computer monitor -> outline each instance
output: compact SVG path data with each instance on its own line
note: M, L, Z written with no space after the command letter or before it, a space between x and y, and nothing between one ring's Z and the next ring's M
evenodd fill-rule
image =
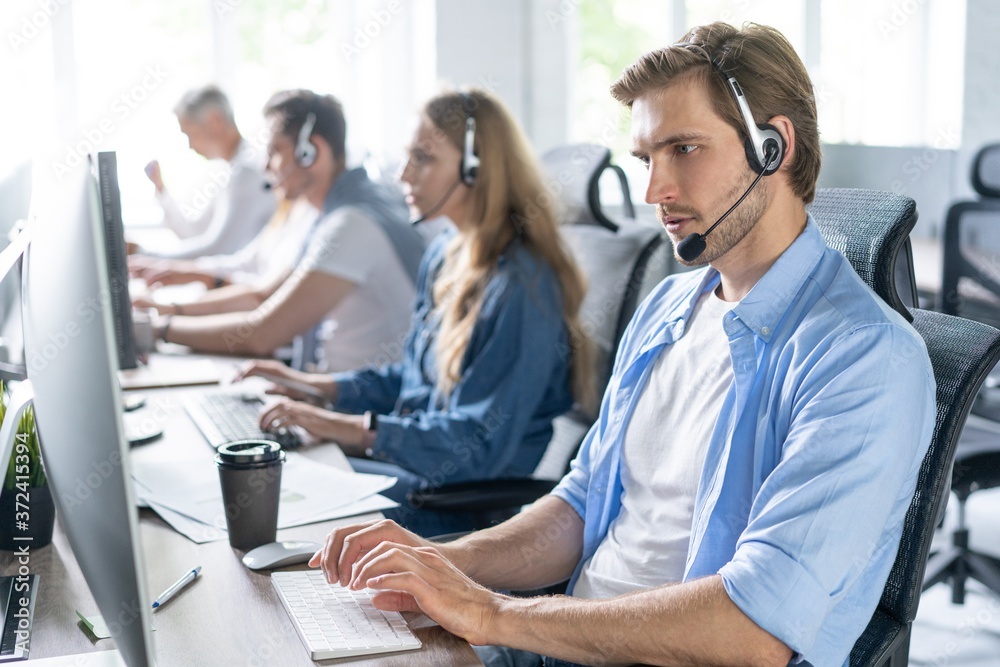
M26 378L23 357L23 338L20 313L21 264L19 259L6 275L0 275L0 380L13 381L22 380ZM32 185L32 163L24 162L8 173L0 177L0 250L5 251L12 247L9 242L17 236L29 214Z
M60 521L88 585L127 666L142 667L153 664L150 616L150 597L146 585L138 527L138 515L131 480L128 451L123 433L120 390L117 378L118 356L112 314L107 297L110 293L99 187L92 174L85 169L67 178L65 191L46 198L54 210L40 211L34 220L32 241L24 260L23 319L28 378L34 389L34 403L45 467Z
M107 273L110 285L109 293L117 348L119 369L132 369L137 367L138 356L133 323L126 249L117 166L116 152L99 152L96 157L96 173L99 185Z

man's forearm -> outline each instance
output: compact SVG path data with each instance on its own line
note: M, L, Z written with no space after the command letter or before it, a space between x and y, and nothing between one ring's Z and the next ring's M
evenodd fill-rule
M607 600L586 600L563 596L534 598L505 598L489 635L490 643L521 649L585 664L720 665L772 665L784 667L791 657L791 651L781 642L755 624L729 599L719 575L686 583L649 589Z
M474 533L456 542L439 546L440 551L470 578L487 587L498 589L533 589L563 581L571 575L581 557L583 544L583 520L567 503L554 496L546 496L535 503L528 509L501 525Z
M184 306L184 314L199 315L205 315L235 312L247 312L255 310L264 302L266 296L261 294L259 290L249 285L230 285L225 287L209 291L196 301Z

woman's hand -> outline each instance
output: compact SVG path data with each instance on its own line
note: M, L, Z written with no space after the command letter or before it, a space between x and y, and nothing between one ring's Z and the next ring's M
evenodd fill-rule
M265 391L272 395L286 396L293 399L323 405L327 405L336 401L337 395L336 386L328 375L307 373L290 368L286 364L273 360L253 360L244 365L232 382L238 382L250 377L260 377L275 383Z
M371 434L365 429L362 415L348 415L329 411L307 403L290 399L286 397L264 408L260 418L260 427L264 432L295 426L302 428L321 440L330 440L336 442L347 456L363 456Z

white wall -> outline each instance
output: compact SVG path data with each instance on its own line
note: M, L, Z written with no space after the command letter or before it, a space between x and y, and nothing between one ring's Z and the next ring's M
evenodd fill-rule
M539 151L566 142L568 135L569 104L575 67L570 40L575 31L574 12L567 12L558 0L436 0L437 76L443 82L454 86L473 85L490 89L507 104Z

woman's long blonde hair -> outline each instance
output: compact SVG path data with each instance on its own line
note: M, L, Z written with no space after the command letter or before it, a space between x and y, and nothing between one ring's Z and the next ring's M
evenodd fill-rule
M466 92L445 92L431 99L424 107L424 114L458 150L463 151L467 108L471 110L475 121L474 151L480 161L477 178L470 192L468 219L461 221L464 230L452 240L433 290L435 307L441 319L436 348L438 387L448 394L459 381L464 357L481 307L485 288L493 274L499 258L516 235L531 253L550 266L558 280L562 299L562 313L569 335L572 387L576 401L589 410L594 403L593 346L578 317L585 290L585 280L561 239L552 196L543 180L540 167L517 123L499 100L485 90L473 89Z

